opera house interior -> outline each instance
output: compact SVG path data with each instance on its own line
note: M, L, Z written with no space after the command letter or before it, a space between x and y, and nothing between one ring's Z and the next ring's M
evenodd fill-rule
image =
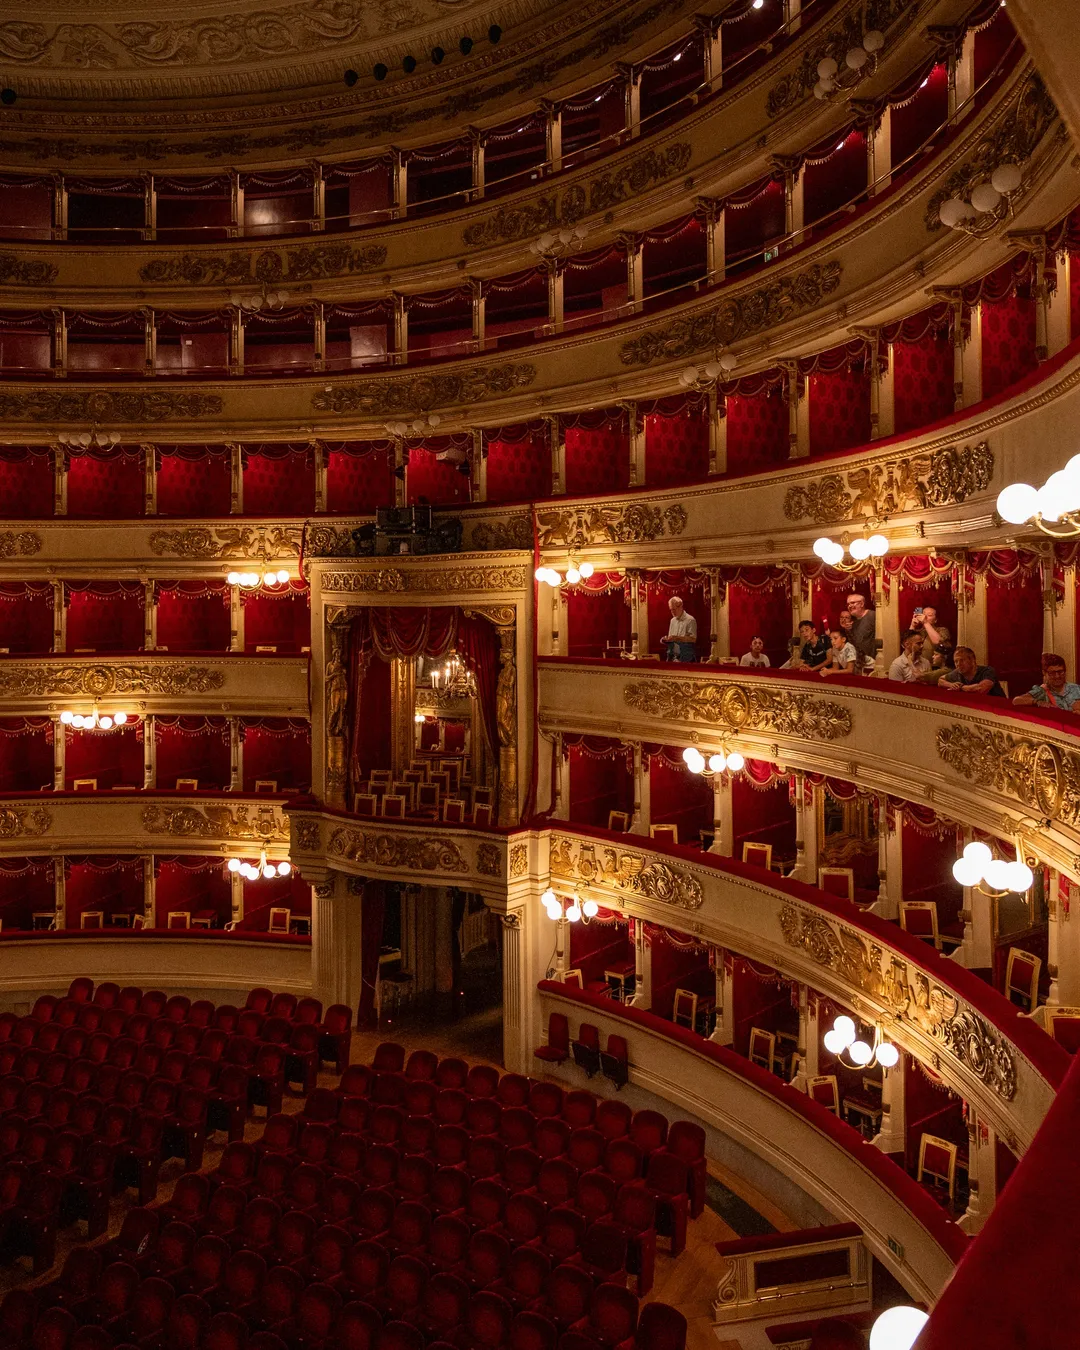
M184 16L153 0L0 3L0 1350L1067 1350L1080 1344L1075 1225L1080 1199L1080 463L1080 28L1067 0L320 0L195 0Z

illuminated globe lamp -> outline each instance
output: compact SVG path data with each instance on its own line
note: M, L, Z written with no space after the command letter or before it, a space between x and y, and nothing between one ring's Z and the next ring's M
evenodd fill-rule
M694 746L683 749L683 762L691 772L708 778L728 771L735 774L745 767L744 755L736 751L715 753L707 758Z
M813 89L814 97L821 101L828 99L844 86L850 86L871 73L876 66L877 55L883 48L886 39L880 30L871 29L864 34L861 42L848 49L843 58L843 66L834 56L826 56L819 61L816 70L818 79Z
M945 227L976 235L996 228L1012 214L1012 197L1022 186L1022 170L1017 163L1009 161L999 164L986 179L976 184L970 192L968 199L958 196L949 197L940 204L938 211L939 222Z
M548 585L555 589L565 583L574 585L591 577L595 571L594 565L589 562L577 562L571 559L566 570L565 577L554 568L545 566L538 567L534 573L534 579L539 583Z
M272 588L289 583L290 575L288 571L284 569L274 571L268 571L262 574L254 571L230 571L226 579L229 586L238 586L245 589L252 589L262 585Z
M899 1060L899 1052L895 1045L883 1038L880 1028L875 1026L874 1041L870 1043L858 1037L858 1030L853 1019L846 1015L840 1015L834 1021L833 1027L824 1034L823 1043L826 1049L849 1068L858 1069L872 1067L875 1063L885 1069L894 1068ZM845 1063L843 1056L846 1050L850 1063Z
M910 1306L902 1305L888 1309L879 1315L872 1327L869 1340L869 1350L913 1350L919 1335L929 1319L926 1311Z
M262 851L257 861L235 857L228 859L227 868L230 873L237 874L248 880L271 879L288 876L292 870L292 865L287 859L275 864L268 861L265 850Z
M1005 523L1016 525L1033 525L1043 533L1056 538L1073 537L1080 533L1080 454L1071 458L1062 469L1052 474L1040 488L1021 482L1010 484L999 494L996 505L997 513Z
M599 906L596 901L590 900L579 902L576 896L569 904L564 906L564 900L556 894L549 886L542 894L540 898L549 919L555 922L567 921L571 923L582 922L587 925L598 912Z
M133 716L122 710L107 714L99 714L96 708L88 714L80 714L70 710L62 711L59 718L61 723L74 729L97 730L108 731L116 727L124 727Z
M870 559L879 559L889 551L889 541L883 534L876 533L866 537L860 537L853 540L847 548L826 536L820 537L813 543L813 553L825 564L844 571L860 571ZM845 561L845 550L850 556L850 561Z
M962 856L953 863L952 873L955 881L965 888L976 889L985 894L999 898L1010 893L1023 894L1033 885L1034 877L1031 868L1023 861L1021 845L1017 846L1018 859L1014 861L995 858L989 846L981 841L973 841L965 846Z

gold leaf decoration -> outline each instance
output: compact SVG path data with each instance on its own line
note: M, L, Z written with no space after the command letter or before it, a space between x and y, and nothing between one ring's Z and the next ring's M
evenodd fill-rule
M819 740L834 740L850 735L852 724L850 711L841 705L813 695L746 686L732 682L653 679L630 683L624 689L626 705L650 716L675 721L699 721L733 729L768 730L782 735Z
M531 574L530 570L520 566L472 566L444 569L409 570L388 568L351 572L335 572L325 574L323 581L325 591L345 591L357 593L433 592L440 593L513 590L524 588Z
M511 845L509 852L509 859L508 870L510 878L518 878L526 875L528 870L528 847L523 844Z
M246 804L236 806L208 805L201 807L153 804L146 807L142 815L142 823L147 833L186 838L240 840L264 843L289 841L288 820L272 807L264 806L253 808Z
M742 339L783 323L797 314L818 305L840 285L842 265L836 260L821 264L815 264L801 272L777 278L755 289L731 297L710 311L686 316L624 343L620 350L620 358L624 365L647 365L657 360L674 360L735 343Z
M152 531L149 540L151 551L157 555L197 560L226 559L249 559L270 562L285 556L300 557L302 526L262 526L238 525L217 527L199 526Z
M1001 731L985 731L957 724L938 730L936 739L939 756L974 786L993 789L1014 796L1041 816L1060 820L1072 826L1080 822L1080 753L1060 748L1048 741Z
M33 389L19 392L0 391L0 418L38 422L69 423L140 423L190 419L221 414L224 405L220 396L176 390L120 391L95 390L90 392L58 389Z
M865 466L843 473L828 474L811 483L793 485L784 498L784 516L793 521L808 519L821 523L860 518L881 520L906 511L957 504L990 487L995 459L987 441L981 441L973 446L948 446L928 454L907 456L892 461Z
M387 253L386 246L371 244L356 246L343 242L302 245L283 249L236 249L225 252L189 252L152 259L139 270L140 280L153 284L183 283L191 286L256 284L263 283L314 281L372 271L385 265Z
M56 281L59 271L58 266L43 261L23 260L12 254L0 253L0 285L41 287L50 285Z
M530 515L523 513L500 521L483 521L473 526L470 537L470 547L476 551L496 551L516 549L533 549L533 533Z
M568 880L609 887L617 891L688 910L698 910L705 901L701 881L688 872L635 850L621 846L601 846L598 857L595 844L556 834L552 840L548 866L552 875Z
M52 815L43 808L26 809L18 807L5 807L0 810L0 839L12 839L27 836L36 836L48 833L52 826Z
M537 513L537 535L540 548L555 547L577 548L590 544L616 544L644 542L682 534L688 521L685 509L679 504L662 507L640 503L633 503L625 506L599 504L579 507L561 508Z
M502 852L497 846L491 843L484 842L478 846L476 867L478 874L495 877L501 876L502 871Z
M0 558L28 557L40 553L42 546L42 537L36 533L25 531L0 531Z
M362 379L355 382L335 385L314 395L312 404L315 411L335 414L354 413L372 416L411 414L459 404L471 404L526 388L533 383L536 373L535 366L525 363L506 363L463 371L389 378Z
M56 666L46 663L0 667L0 696L17 697L85 696L95 698L124 694L175 695L210 692L224 686L224 673L220 670L188 665L179 661L141 665L84 663Z
M319 822L315 820L305 819L299 819L294 822L294 827L297 851L303 853L314 853L319 850L321 841L321 832Z
M469 867L456 843L445 837L381 833L339 826L331 833L326 854L358 863L393 869L430 872L469 872Z

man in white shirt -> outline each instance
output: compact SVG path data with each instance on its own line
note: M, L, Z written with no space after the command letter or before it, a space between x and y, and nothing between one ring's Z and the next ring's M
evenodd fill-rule
M697 621L693 616L686 612L681 597L673 596L669 601L671 616L668 633L664 639L666 660L680 662L692 662L696 661Z
M739 663L741 667L764 668L770 667L770 659L764 652L764 645L763 640L759 635L752 638L750 650L742 656Z
M902 635L902 652L890 665L888 675L889 681L904 682L921 682L931 668L931 662L922 655L924 640L923 631L911 630Z

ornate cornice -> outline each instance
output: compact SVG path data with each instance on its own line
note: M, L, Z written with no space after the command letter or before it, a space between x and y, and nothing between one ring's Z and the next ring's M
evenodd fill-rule
M43 542L41 536L33 532L2 530L0 534L0 559L6 559L20 557L31 557L41 552Z
M462 873L471 870L457 844L448 838L432 835L420 836L377 832L342 826L334 829L329 836L326 852L328 857L337 857L353 862L387 868L399 868L409 871Z
M36 260L22 260L11 254L0 253L0 285L42 287L54 284L59 274L59 269L56 265Z
M502 520L473 522L469 528L469 546L472 550L482 552L526 549L531 550L533 546L533 529L530 513L521 513Z
M619 359L627 366L646 365L656 360L677 359L731 344L784 322L799 313L818 305L839 286L842 272L841 262L816 263L803 271L775 279L755 289L737 294L710 311L686 316L622 344Z
M238 840L265 843L287 842L289 838L288 820L272 807L253 808L248 805L167 806L156 804L145 807L142 815L142 824L147 833L189 838Z
M536 375L535 367L529 363L505 364L464 371L363 380L332 386L314 395L312 405L315 411L339 414L379 415L413 413L459 404L469 404L512 393L532 385Z
M836 740L851 734L852 718L848 709L839 704L807 694L756 688L732 683L644 680L625 685L624 698L627 706L651 716L668 720L705 722L735 730L766 730L779 734L819 740Z
M323 578L324 589L330 592L375 593L434 592L441 593L520 590L528 584L530 577L529 569L518 565L502 566L494 565L415 570L388 568L350 572L326 572Z
M150 548L155 555L193 560L248 559L270 562L287 556L299 557L303 531L302 526L266 526L238 525L225 527L194 526L185 528L156 530L150 534Z
M962 1008L956 996L904 961L894 958L887 971L883 969L883 949L849 928L814 911L789 903L781 910L780 925L785 944L807 954L816 965L834 971L840 979L886 1005L890 1013L901 1022L908 1021L952 1055L958 1063L1008 1103L1016 1094L1017 1072L1013 1051L1004 1038L971 1008Z
M791 521L809 519L819 523L865 518L878 521L908 511L958 504L989 487L994 469L994 455L985 439L972 446L948 446L936 451L881 461L841 473L827 474L813 482L791 486L784 497L784 515Z
M225 678L223 671L177 661L143 666L132 664L120 665L85 663L66 665L47 663L15 667L0 666L0 697L40 697L63 696L101 698L117 695L173 695L205 693L222 688Z
M159 389L135 391L32 389L24 392L0 391L0 419L60 423L142 423L195 418L221 414L224 402L219 395Z
M557 547L577 548L592 544L622 544L654 541L669 536L679 536L685 528L687 519L686 510L677 503L663 508L640 503L625 505L595 505L554 509L537 513L537 537L540 548Z
M984 731L955 723L936 732L939 756L976 789L983 790L989 788L1012 795L1041 816L1075 825L1080 824L1080 755L1036 736L1023 736L1001 731Z
M373 271L385 265L388 249L382 244L352 245L346 241L303 245L285 248L235 249L228 252L187 252L155 258L140 268L139 276L142 281L153 284L179 283L191 286L227 285L251 283L310 282Z
M26 836L39 836L50 832L53 822L51 814L43 808L28 809L13 807L0 808L0 840L9 840Z
M622 846L598 846L591 842L572 840L565 836L553 835L548 865L553 878L612 888L616 891L692 911L699 910L705 900L701 881L686 870L651 858L637 850Z

